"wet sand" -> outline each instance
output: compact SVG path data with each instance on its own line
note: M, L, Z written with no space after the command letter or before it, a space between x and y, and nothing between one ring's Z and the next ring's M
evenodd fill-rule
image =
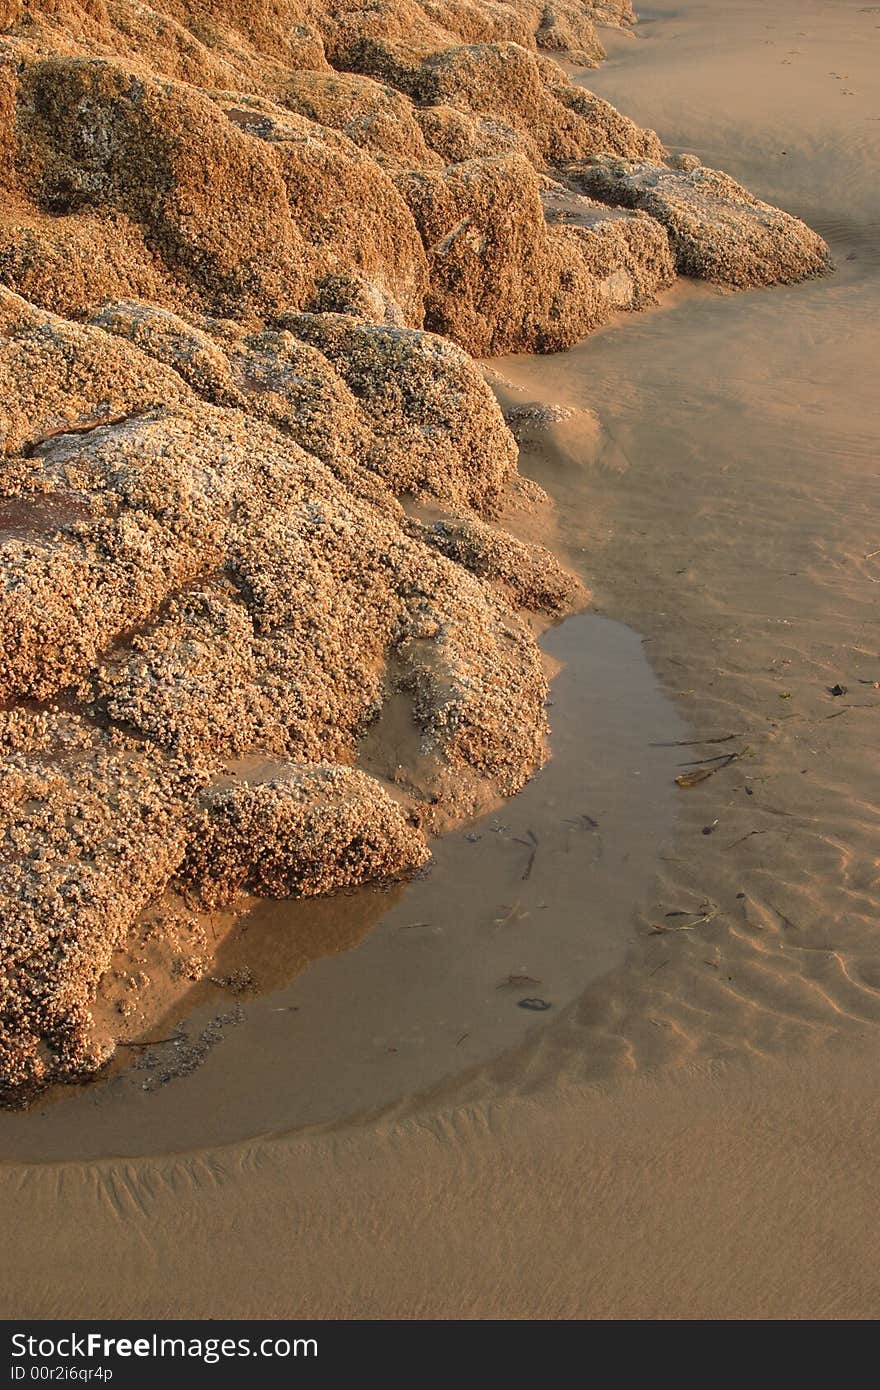
M608 66L583 80L678 148L691 149L809 221L830 240L838 271L808 285L732 296L684 285L648 315L623 319L562 357L495 361L505 405L560 404L577 412L543 429L522 424L523 466L556 497L568 555L580 557L600 611L641 635L657 677L693 737L736 740L695 750L695 759L732 747L738 759L677 798L673 843L659 826L650 883L620 875L627 919L612 960L557 1017L463 1060L461 1071L424 1067L437 1045L410 1047L411 1075L395 1095L350 1068L350 1091L385 1109L352 1125L343 1091L334 1114L258 1107L236 1134L208 1086L202 1142L162 1155L123 1131L64 1163L63 1105L82 1111L73 1139L102 1107L99 1088L3 1125L4 1237L11 1258L2 1301L5 1314L419 1316L874 1317L880 1280L872 1213L880 977L877 949L877 729L880 671L876 610L880 536L873 453L880 429L873 370L877 349L880 16L870 8L776 1L772 4L680 5L648 16L634 38L616 39ZM385 924L358 951L323 962L290 987L321 999L320 970L357 980L360 951L375 952L378 981L389 958ZM192 1081L229 1066L234 1029ZM442 956L399 967L420 982L450 965ZM316 1096L326 1095L327 1059L314 1033ZM161 1105L177 1083L143 1101ZM520 952L508 969L534 969ZM406 893L388 916L409 912ZM431 1020L425 994L415 1016ZM287 1132L305 1119L324 1127Z

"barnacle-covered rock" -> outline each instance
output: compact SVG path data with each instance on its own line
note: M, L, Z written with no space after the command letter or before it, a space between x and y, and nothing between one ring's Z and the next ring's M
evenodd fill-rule
M79 429L155 406L183 401L189 393L173 371L140 353L134 353L97 329L85 328L40 310L0 285L0 449L7 454L34 447L39 441L63 429Z
M419 114L406 97L394 88L361 75L350 73L322 73L301 71L291 74L278 93L278 100L286 107L313 122L340 130L352 143L371 154L380 162L409 166L433 162L418 120Z
M200 821L180 876L206 907L228 905L243 890L269 897L311 896L355 888L368 881L396 878L423 865L429 856L424 837L375 779L356 769L327 763L279 765L261 779L251 777L229 784L217 783L202 795Z
M440 158L445 166L479 158L488 158L511 154L521 155L535 166L540 166L541 158L536 144L529 135L512 127L499 118L491 115L476 115L458 108L440 103L416 108L415 114L427 144Z
M245 312L249 307L286 301L306 294L319 259L291 218L282 170L266 145L240 129L208 96L190 86L155 80L109 60L57 56L28 64L20 78L17 111L18 145L17 174L20 189L43 211L64 216L99 207L117 210L142 227L146 246L161 262L167 275L183 281L198 300L220 312Z
M0 279L34 303L68 316L86 317L108 302L139 300L203 326L202 318L234 319L253 333L281 314L305 310L353 312L377 321L439 329L470 352L552 350L571 344L604 320L597 279L632 272L632 236L624 249L627 263L598 278L561 229L551 237L534 213L537 176L606 156L664 170L661 142L568 76L549 52L597 60L594 20L625 24L633 17L626 0L511 0L499 5L486 0L379 0L376 5L295 0L249 10L236 0L212 0L210 19L187 28L187 15L168 0L151 9L122 0L86 11L69 0L31 0L26 12L10 12L0 48ZM667 168L662 199L594 183L602 200L641 206L671 229L680 263L736 283L737 263L747 283L789 278L805 263L819 264L791 219L767 209L751 221L749 250L730 255L716 211L688 196L688 209L670 210ZM618 242L604 240L604 262Z
M412 519L407 525L410 533L479 577L494 582L514 606L538 612L562 613L586 602L587 594L575 576L566 571L546 548L536 544L527 544L467 514L447 515L429 522Z
M187 841L186 810L201 780L198 772L121 736L106 734L74 715L16 710L0 714L0 935L0 1098L26 1095L48 1080L74 1077L100 1066L108 1053L92 1039L90 1007L114 949L142 909L159 894L182 860Z
M663 166L601 156L567 170L569 181L593 197L622 206L642 209L667 228L679 272L739 288L793 282L825 271L831 262L827 244L800 220L754 197L726 174L703 166L690 156Z
M516 471L516 450L497 403L476 364L455 345L433 334L359 321L347 315L299 314L281 319L295 335L317 347L332 364L360 404L377 438L378 451L375 465L395 493L424 491L434 497L462 503L491 514Z
M257 99L218 97L229 119L267 150L282 179L288 202L286 213L309 248L314 267L322 267L324 274L356 273L364 276L402 307L407 323L421 324L427 270L422 247L405 204L389 175L343 133ZM295 282L287 290L287 304L303 304L304 298ZM311 277L312 284L322 277L316 268ZM262 308L270 308L271 301L263 295Z
M522 156L468 161L437 172L415 171L397 178L425 241L431 271L425 319L430 328L470 344L473 351L487 355L515 351L525 345L537 351L562 350L607 320L614 307L638 307L672 279L672 265L665 231L649 218L624 223L600 209L578 219L580 227L548 220L542 199L543 183ZM628 303L613 288L618 271L625 271L631 287Z

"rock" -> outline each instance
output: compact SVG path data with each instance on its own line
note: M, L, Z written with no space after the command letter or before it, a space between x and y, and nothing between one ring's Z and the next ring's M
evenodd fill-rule
M374 498L382 494L366 471L376 449L373 434L355 398L321 352L286 332L266 330L249 335L233 322L204 321L219 336L213 337L171 313L134 300L106 305L91 316L89 323L135 344L140 351L173 368L196 394L217 405L232 406L277 427L326 463L357 492Z
M373 465L395 493L426 493L435 498L468 505L490 514L496 509L504 488L514 479L517 451L494 397L474 362L460 349L433 334L361 322L344 315L297 315L281 319L294 334L312 344L330 361L360 405L376 436L376 452Z
M132 414L138 410L183 401L189 394L175 372L148 357L119 344L98 328L82 327L40 310L0 285L0 445L6 455L33 447L41 439L63 429Z
M463 342L478 356L529 349L535 351L561 351L607 320L615 307L638 307L672 280L672 265L667 238L657 223L648 218L624 223L604 212L577 228L547 224L540 180L523 158L471 160L438 173L415 172L397 179L423 235L430 269L430 288L426 305L426 322L430 328ZM612 287L625 270L631 290L628 297Z
M251 98L245 106L238 97L236 106L223 102L228 117L270 151L286 188L289 216L312 251L315 267L320 266L324 274L355 273L367 279L381 292L400 306L408 324L421 325L427 272L423 249L405 204L389 175L344 135L292 113L271 110L268 104ZM285 308L306 302L294 284L288 290L285 303L270 307ZM263 312L271 306L263 297Z
M231 0L212 0L211 22L188 29L179 12L133 6L129 0L85 12L67 0L32 0L27 15L10 13L0 51L0 280L33 302L69 317L87 317L106 303L139 300L188 320L233 318L252 332L291 310L340 311L445 332L470 351L555 350L605 321L589 258L561 234L548 237L535 215L536 175L606 155L663 169L664 150L656 137L568 78L546 49L596 56L593 21L628 23L632 13L624 0L512 0L501 6L482 0L378 0L374 6L291 0L247 14ZM705 264L707 274L736 274L715 244L722 234L689 194L678 213L597 178L591 175L603 199L640 205L671 229L682 264ZM766 257L755 229L749 276L784 277L801 261L791 223L779 212ZM629 238L626 264L602 274L620 299L641 230ZM524 274L524 292L502 325L490 302L505 304ZM59 37L66 24L76 25L80 45L74 57ZM503 175L498 160L516 160ZM515 236L504 214L510 203Z
M573 61L584 67L597 65L605 56L605 51L597 35L594 23L584 5L575 0L553 0L543 6L535 37L539 48L565 54Z
M88 324L132 343L147 356L172 368L193 391L219 404L240 404L241 393L236 391L228 357L219 344L206 333L172 312L139 300L127 300L103 305L89 316ZM108 343L101 341L98 348L102 356L109 355ZM56 325L51 337L58 336L62 330ZM130 364L133 359L129 353L124 360ZM75 350L82 351L79 341Z
M680 161L678 168L599 156L567 171L568 180L585 192L612 204L641 208L667 228L679 272L738 288L791 282L824 272L831 262L827 244L798 219L759 200L723 172L703 167L691 158Z
M484 728L478 770L510 784L526 776L540 753L533 727L543 731L538 654L527 632L461 569L407 537L397 501L381 489L367 502L277 430L231 408L216 408L191 397L172 409L149 410L80 433L68 431L47 439L5 479L15 524L3 533L0 689L5 698L48 698L70 687L97 701L96 709L171 750L224 755L257 746L311 760L350 756L359 730L380 703L382 662L420 626L423 602L468 611L484 630L485 650L475 649L462 635L450 649L447 633L461 630L461 616L438 626L437 645L463 693L470 687L466 672L506 671L508 726L523 722L523 740L504 748L501 729ZM399 442L384 480L397 490L414 490L491 512L516 475L514 442L479 371L460 350L432 336L329 316L300 316L293 326L316 341L379 434ZM147 359L132 345L90 326L63 329L88 344L103 337L110 355L128 353L136 373ZM425 724L444 760L464 759L458 735L447 744L437 714L424 698ZM495 714L463 694L473 728Z
M610 104L583 87L572 82L564 71L554 65L542 73L545 86L557 101L577 118L577 144L583 155L610 153L633 159L661 160L666 152L654 131L640 127ZM562 146L557 143L554 147L554 164L561 164L565 158Z
M414 520L409 523L410 533L479 577L496 583L512 606L538 612L563 613L586 603L588 595L574 576L562 569L557 560L542 546L524 543L471 516L461 514L426 523Z
M420 106L446 105L482 116L490 115L517 131L534 145L542 162L554 164L606 150L638 156L662 155L662 147L653 132L645 132L599 99L570 83L561 69L553 64L549 72L533 53L515 43L467 44L432 52L416 62L406 53L398 59L392 49L384 48L377 55L366 49L360 52L357 67L399 88Z
M291 219L284 179L279 164L262 141L250 138L205 95L192 87L156 81L108 60L54 57L29 65L20 78L18 105L18 183L41 211L61 216L96 207L115 209L143 228L145 244L170 276L182 278L193 294L216 312L243 312L253 304L289 302L291 294L305 296L317 260Z
M341 131L355 145L371 154L378 162L407 167L432 163L431 156L418 121L418 113L404 96L394 88L360 75L344 73L295 72L286 80L277 98L288 109L318 124Z
M0 765L0 1099L22 1098L50 1079L70 1079L97 1068L108 1054L92 1042L90 1005L115 948L141 909L157 896L180 863L186 846L185 813L199 776L151 748L145 749L122 737L103 734L75 716L17 711L0 714L0 741L6 753Z
M309 897L357 887L368 881L398 878L424 864L430 856L423 836L374 778L354 768L322 763L282 765L265 779L211 787L202 796L202 819L180 874L183 881L209 909L230 904L242 890L268 897Z
M315 313L340 313L349 314L378 323L398 327L405 327L405 317L403 311L394 299L360 274L338 274L326 276L317 283L315 299L307 306L309 311Z
M471 159L494 157L510 154L521 155L536 167L540 165L541 159L536 143L527 135L491 116L470 114L452 106L438 104L416 109L415 115L423 133L426 144L441 158L444 164L457 164Z
M361 498L312 454L240 409L199 400L172 367L148 357L126 337L12 305L51 345L55 333L83 350L87 394L108 378L100 348L114 365L119 391L153 367L179 381L180 401L135 412L123 420L43 439L30 457L9 456L0 507L0 1090L13 1100L48 1080L76 1076L103 1063L106 1045L95 1042L88 1008L107 963L142 909L155 898L189 854L190 881L203 883L206 897L230 895L237 884L258 891L324 892L421 863L426 847L403 813L370 778L351 769L364 734L398 691L410 704L420 749L400 789L421 820L438 826L517 788L544 758L546 683L532 633L516 616L510 603L538 599L505 584L505 598L408 527L391 493ZM302 325L370 398L365 416L410 433L415 448L448 430L446 490L486 502L515 477L515 450L479 373L459 349L411 330L385 330L343 316L305 316ZM169 315L150 323L130 306L114 306L103 317L174 362L207 392L227 389L221 359ZM293 782L288 775L254 800L222 774L230 759L294 759L301 766ZM501 573L504 539L480 523L459 547L474 571ZM222 839L206 839L196 795L202 787L224 807ZM48 350L29 362L50 398L64 361ZM60 717L16 702L63 695L77 712ZM282 377L288 341L331 361L282 329L278 349ZM208 843L214 877L190 873ZM565 598L550 578L545 596L555 611ZM226 340L253 358L253 334ZM258 335L268 360L274 335Z

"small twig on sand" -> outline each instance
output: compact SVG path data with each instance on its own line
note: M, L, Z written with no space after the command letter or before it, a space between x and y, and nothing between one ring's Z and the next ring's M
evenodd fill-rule
M751 830L736 840L723 847L726 850L733 848L754 836L762 835L770 832L776 827L769 827L762 830Z
M660 748L667 747L684 747L709 745L726 743L740 737L744 737L745 733L733 733L725 736L713 738L684 740L668 742L652 742L647 746Z
M687 767L692 767L701 766L716 762L724 766L735 760L738 754L725 754L721 755L714 755L708 758L697 760L688 760L678 764L678 766Z
M868 703L857 703L849 702L842 709L838 710L831 714L824 716L824 719L827 720L839 717L854 708L876 708L875 705Z
M768 900L768 904L771 908L780 918L785 927L795 930L800 930L778 907Z
M530 849L530 855L522 876L523 881L528 880L531 875L535 860L537 849L539 842L533 830L529 829L527 833L529 839L525 840L518 837L514 837L517 843L524 845Z
M718 915L719 910L716 906L712 905L710 910L701 909L701 914L694 914L697 919L692 922L675 926L666 926L660 923L654 923L648 935L656 935L673 934L679 932L690 931L701 925L711 922Z

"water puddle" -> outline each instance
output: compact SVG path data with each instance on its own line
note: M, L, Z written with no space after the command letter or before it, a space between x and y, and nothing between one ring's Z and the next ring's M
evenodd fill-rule
M618 965L635 937L637 909L649 900L658 851L670 834L677 793L672 780L685 750L662 745L687 736L683 723L658 686L636 633L596 614L583 614L546 634L541 646L564 667L552 686L553 760L502 810L438 841L429 875L391 893L364 892L317 903L262 902L246 919L232 952L247 963L261 992L224 999L223 1021L217 1024L217 1003L190 1016L184 1027L196 1066L165 1081L181 1043L137 1051L134 1065L109 1079L47 1098L27 1113L0 1116L0 1155L35 1161L180 1151L354 1116L445 1081L520 1044L533 1029L547 1027L588 984Z

